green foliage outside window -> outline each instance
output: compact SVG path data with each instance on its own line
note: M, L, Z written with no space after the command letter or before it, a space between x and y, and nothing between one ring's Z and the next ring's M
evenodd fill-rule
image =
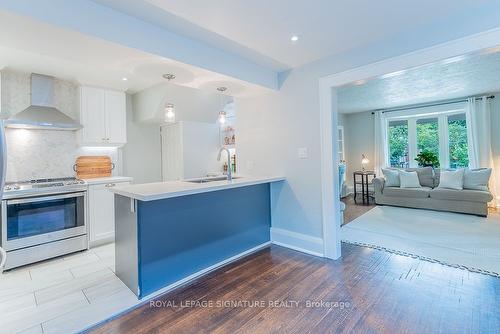
M448 133L449 165L442 168L463 168L469 166L467 135L467 126L464 113L456 115L448 116ZM390 166L394 167L399 167L403 168L408 167L408 124L406 120L404 121L393 121L389 122L388 135ZM416 141L418 152L426 154L430 152L435 156L437 164L433 163L434 167L439 166L439 150L440 152L438 123L437 119L425 119L417 120L416 136L417 135Z
M459 168L468 167L469 164L468 153L467 132L466 121L464 118L459 120L449 120L448 124L449 136L450 167L451 168Z
M417 133L417 146L418 152L432 152L436 157L439 162L439 140L438 123L437 119L431 119L429 120L417 121L416 129Z
M390 163L392 167L407 167L405 166L401 165L405 163L405 158L408 154L408 128L407 123L399 123L401 124L390 125L389 128L388 135L389 149Z

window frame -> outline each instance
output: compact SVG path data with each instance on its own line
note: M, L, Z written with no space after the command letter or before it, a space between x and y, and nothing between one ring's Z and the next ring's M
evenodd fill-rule
M398 111L393 111L385 115L385 124L386 138L389 138L389 122L394 121L407 121L408 125L408 146L409 164L410 168L419 167L415 159L417 155L418 148L417 143L417 120L422 119L437 118L438 122L439 157L441 168L450 168L449 136L448 117L451 116L466 113L466 106L464 102L459 103L445 104L436 106L410 109ZM387 153L385 165L390 167L390 160ZM390 153L390 144L388 139L386 149Z

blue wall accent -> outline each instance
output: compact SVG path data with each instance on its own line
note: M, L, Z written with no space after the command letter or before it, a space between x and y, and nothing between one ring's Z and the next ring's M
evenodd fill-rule
M139 285L141 298L190 275L270 240L271 213L270 206L270 185L265 183L257 185L153 201L138 201L137 216L138 229Z

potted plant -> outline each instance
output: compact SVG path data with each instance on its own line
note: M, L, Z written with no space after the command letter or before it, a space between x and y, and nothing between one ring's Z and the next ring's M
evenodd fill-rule
M419 168L420 167L427 167L429 166L435 168L439 168L440 165L438 157L435 153L432 152L427 150L424 150L419 153L415 159L418 163Z

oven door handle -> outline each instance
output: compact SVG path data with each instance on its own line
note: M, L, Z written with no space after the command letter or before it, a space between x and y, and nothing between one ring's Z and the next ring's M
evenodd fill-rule
M51 200L56 200L60 199L69 198L80 197L85 196L85 192L77 192L75 193L69 193L65 194L48 196L40 197L31 197L19 199L6 200L6 204L8 205L15 204L22 204L29 203L46 201Z

